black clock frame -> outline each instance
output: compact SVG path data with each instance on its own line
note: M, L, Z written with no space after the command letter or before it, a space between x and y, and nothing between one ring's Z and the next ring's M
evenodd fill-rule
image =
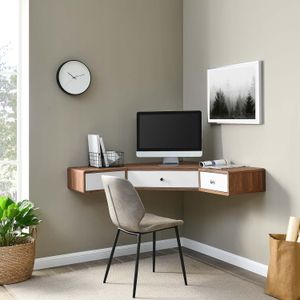
M63 92L69 95L73 96L77 96L81 95L86 92L89 88L91 84L92 80L91 72L89 68L86 64L79 60L74 59L70 59L62 63L59 67L56 73L56 80L58 85ZM59 80L59 73L61 69L66 63L70 62L73 61L81 63L88 69L90 76L90 80L89 84L86 89L82 92L78 94L73 94L66 91L62 86Z

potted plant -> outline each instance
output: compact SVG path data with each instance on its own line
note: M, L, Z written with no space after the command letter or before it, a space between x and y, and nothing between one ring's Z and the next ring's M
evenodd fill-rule
M28 200L24 200L19 202L15 202L7 196L1 196L0 199L0 285L14 283L26 280L31 277L33 269L35 254L35 241L32 228L40 223L40 220L35 213L37 209L34 207L33 203Z

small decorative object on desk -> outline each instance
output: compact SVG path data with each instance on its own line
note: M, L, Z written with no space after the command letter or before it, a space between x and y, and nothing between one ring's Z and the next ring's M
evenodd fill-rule
M236 164L235 165L232 161L228 161L224 159L220 159L218 160L204 161L200 161L200 166L204 168L221 169L233 168L244 167L244 165Z
M95 134L89 134L88 137L89 158L89 165L93 167L98 167L98 168L102 167L101 148L100 143L100 139L99 135Z
M106 160L108 164L109 167L113 167L122 166L124 165L124 152L111 150L109 150L104 153L103 152L104 158L104 160Z
M102 162L101 153L91 152L89 152L89 165L93 167L101 168L102 166Z
M90 166L99 168L104 167L112 167L123 166L124 164L124 152L117 151L111 150L106 151L105 148L104 142L102 137L97 134L89 134L88 137L89 159L89 164Z
M106 149L104 145L104 142L102 137L99 137L99 141L102 153L103 153L103 165L105 167L109 167L109 163L107 159L107 157L108 156L104 155L106 153Z

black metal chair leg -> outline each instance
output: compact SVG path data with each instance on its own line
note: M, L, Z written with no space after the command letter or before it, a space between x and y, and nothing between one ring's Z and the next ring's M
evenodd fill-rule
M118 239L120 231L120 230L119 228L116 234L113 246L111 252L108 264L107 265L107 266L104 278L103 283L106 283L106 281L110 268L114 253L115 249Z
M181 244L178 231L178 227L176 225L175 229L176 235L178 246L179 252L181 263L182 271L184 279L185 285L187 285L187 281L185 267L183 257L182 251Z
M155 258L156 254L156 233L154 230L153 235L153 254L152 252L153 260L153 272L155 272L155 262L156 256Z
M137 234L137 246L136 261L135 268L134 279L133 294L133 298L135 298L136 292L136 288L138 276L139 260L140 250L141 238L141 234L139 234L141 233Z

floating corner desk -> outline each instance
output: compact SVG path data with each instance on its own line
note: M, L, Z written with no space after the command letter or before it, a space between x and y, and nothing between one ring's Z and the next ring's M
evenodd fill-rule
M103 190L101 176L105 174L127 179L139 190L197 191L227 196L240 194L261 192L265 192L265 168L244 167L227 169L211 169L199 167L198 163L183 163L173 166L168 166L152 163L146 163L144 164L127 164L121 167L102 168L86 167L72 167L68 168L68 188L77 192L84 193L94 192Z

